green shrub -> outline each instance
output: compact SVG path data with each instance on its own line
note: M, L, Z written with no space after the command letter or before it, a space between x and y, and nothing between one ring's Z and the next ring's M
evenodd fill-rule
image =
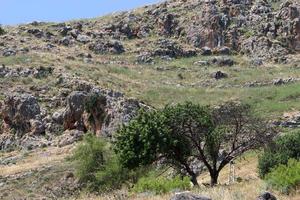
M276 167L281 164L287 164L289 159L293 158L299 160L300 158L300 132L298 131L299 132L294 132L280 137L271 145L266 149L265 150L263 154L259 159L258 167L260 176L263 177L271 171L271 169Z
M190 180L187 176L182 179L178 176L174 178L170 179L163 177L150 176L148 177L144 177L140 179L139 180L135 186L134 185L133 191L137 193L148 192L153 192L156 194L160 194L167 193L173 190L185 190L190 189L191 185L190 184Z
M109 190L119 188L121 187L123 182L128 179L128 173L125 169L121 168L117 157L110 148L109 144L103 140L91 134L87 134L84 138L83 142L76 149L71 159L75 162L76 174L82 184L84 184L90 191Z
M280 191L280 192L288 194L289 193L293 190L296 190L300 185L300 162L294 159L290 159L287 165L282 165L282 164L275 168L268 174L266 176L266 180L268 185L275 189Z
M0 35L4 35L6 33L2 26L0 24Z

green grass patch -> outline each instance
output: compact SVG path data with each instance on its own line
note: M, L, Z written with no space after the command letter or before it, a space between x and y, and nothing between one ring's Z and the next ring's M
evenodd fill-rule
M138 193L148 192L152 192L156 194L162 194L177 190L187 190L191 188L191 186L189 178L187 177L180 178L179 176L173 177L175 178L157 177L152 175L152 176L145 177L141 178L133 188L133 192Z

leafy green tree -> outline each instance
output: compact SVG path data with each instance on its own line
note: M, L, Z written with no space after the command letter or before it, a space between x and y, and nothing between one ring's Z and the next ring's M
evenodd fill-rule
M300 160L300 131L296 131L296 132L289 133L282 136L278 138L272 143L265 148L264 152L260 158L259 159L258 169L259 171L260 176L263 177L270 172L272 168L274 168L281 164L285 165L286 164L287 164L289 159L295 159Z
M122 127L118 132L116 143L116 152L120 155L122 164L127 167L134 168L144 165L148 165L158 160L163 159L166 163L179 171L184 170L190 177L194 185L198 185L197 178L197 174L190 168L190 160L197 159L202 161L210 173L212 186L217 184L220 171L236 157L252 149L256 149L262 146L273 138L276 133L273 129L267 126L263 121L252 116L250 107L247 105L232 103L228 103L214 109L187 102L187 103L174 106L167 106L163 109L159 111L141 112L136 119L132 120L129 124Z

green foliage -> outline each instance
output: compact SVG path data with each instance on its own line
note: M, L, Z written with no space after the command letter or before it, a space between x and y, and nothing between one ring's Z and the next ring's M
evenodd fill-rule
M214 109L196 104L188 102L172 106L167 106L163 109L158 111L140 112L138 116L127 125L125 125L119 129L116 139L115 150L120 157L120 161L124 167L131 169L149 165L160 159L164 158L164 163L172 167L180 172L184 172L189 175L194 185L198 185L197 180L197 176L190 166L191 159L194 158L201 160L205 165L209 172L211 177L211 185L217 184L219 173L235 156L238 156L247 151L261 147L262 143L266 143L273 137L274 133L267 127L263 121L252 117L249 106L244 104L228 103ZM225 150L224 159L218 163L220 150Z
M212 144L215 138L216 134L212 134L215 128L212 117L210 111L208 107L198 105L190 102L186 102L185 104L179 104L175 106L166 106L162 111L163 115L165 116L167 125L171 131L172 140L176 145L169 146L166 152L168 158L177 161L187 160L191 156L192 152L192 148L185 148L188 147L192 147L194 141L197 142L203 140L207 143ZM191 131L188 129L195 129L197 133L188 133ZM211 150L209 153L213 153ZM183 163L177 163L180 165Z
M116 138L115 149L117 153L120 157L120 160L124 167L127 167L131 169L137 168L144 165L148 165L152 163L156 160L159 153L168 146L170 139L168 136L169 129L164 123L166 119L160 112L152 111L147 112L142 110L135 119L131 120L129 124L124 126L118 130Z
M280 191L280 192L288 194L289 193L297 189L300 185L300 162L294 159L290 159L287 164L288 165L282 165L282 164L272 170L266 177L267 184L273 188Z
M139 180L136 184L133 189L134 192L138 193L149 192L153 192L156 194L161 194L170 192L174 190L186 190L190 189L191 185L190 184L190 179L187 177L182 178L179 176L174 177L176 178L170 178L151 176L147 176L149 177L144 177L140 179Z
M0 35L4 35L6 33L2 26L0 24Z
M272 170L271 169L281 164L287 164L289 159L293 158L299 160L300 158L300 131L296 132L294 132L280 137L271 145L264 151L263 155L259 158L259 162L258 167L260 176L263 177L268 173Z
M128 177L128 173L126 169L121 168L117 157L110 148L108 143L101 139L100 139L93 135L87 134L84 138L83 142L76 149L71 159L75 162L76 170L76 174L79 179L88 189L92 191L105 190L109 190L122 187L120 186L126 181Z
M205 129L211 129L212 121L207 108L192 104L192 103L181 104L174 106L166 106L165 109L158 111L141 111L138 116L127 125L118 130L116 145L116 151L120 156L121 162L125 167L134 168L141 166L150 164L157 160L158 156L160 155L168 159L168 161L174 165L181 165L191 156L191 148L186 148L191 145L189 139L183 135L180 125L192 121L197 123L198 127Z

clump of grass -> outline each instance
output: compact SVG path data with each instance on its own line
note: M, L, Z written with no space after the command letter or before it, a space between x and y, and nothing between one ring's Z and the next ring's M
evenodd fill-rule
M161 177L157 178L156 176L148 176L150 177L145 177L141 178L133 188L133 192L139 193L148 192L152 192L156 194L163 194L176 190L186 190L191 188L190 180L187 176L181 179L178 175L174 178L169 178Z

